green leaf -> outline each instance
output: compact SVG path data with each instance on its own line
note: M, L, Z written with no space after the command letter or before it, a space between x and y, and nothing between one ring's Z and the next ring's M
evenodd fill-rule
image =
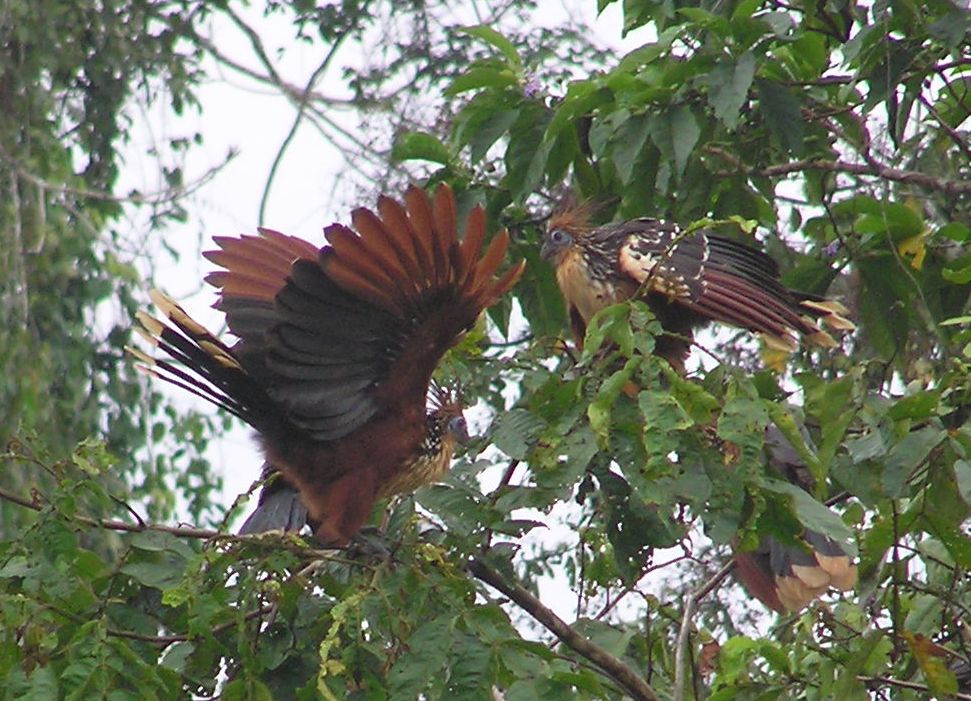
M630 381L639 362L637 359L629 359L622 369L610 375L602 384L595 399L589 404L587 413L591 428L605 442L609 436L611 421L612 409L621 392Z
M655 43L647 43L631 51L623 56L614 70L618 72L632 72L643 66L651 64L668 52L678 32L675 28L663 31Z
M670 386L670 395L694 423L702 425L707 424L712 420L714 412L719 408L720 404L719 400L704 389L700 384L688 380L667 365L662 365L662 371Z
M878 234L888 234L895 243L918 235L924 232L926 227L922 216L911 206L907 204L894 202L882 202L878 212L870 214L862 214L855 223L855 228L859 233Z
M856 547L852 532L836 513L815 499L802 489L787 481L768 478L764 485L766 490L791 498L794 511L801 524L807 528L827 536L843 545L851 556L856 556Z
M408 637L406 651L395 663L388 674L389 690L392 698L411 699L418 698L428 687L431 681L439 677L443 672L452 643L455 618L454 614L444 614L420 626Z
M651 128L650 132L652 140L666 159L675 163L675 175L679 177L683 174L689 158L700 135L700 130L693 114L689 108L684 106L679 106L660 115L652 115L650 123Z
M926 390L903 398L897 401L887 412L888 417L895 420L905 419L919 419L928 418L937 414L940 400L940 392L936 390Z
M172 566L172 562L166 559L160 559L154 562L130 562L121 567L121 572L130 576L143 585L162 590L179 585L183 574Z
M965 242L971 235L971 227L965 224L958 222L951 222L939 228L935 235L945 237L957 242Z
M521 460L526 459L527 455L546 426L544 421L527 410L522 408L515 408L499 415L493 427L490 437L495 446L512 458Z
M486 42L499 50L508 62L511 67L519 74L522 69L522 62L515 44L492 27L484 25L462 27L460 31Z
M772 80L758 79L756 83L760 108L765 123L784 151L796 156L800 155L804 149L804 136L805 130L799 101L795 98L790 90L781 84Z
M447 166L451 159L451 155L448 148L434 135L423 132L406 132L398 137L393 145L391 157L393 161L398 162L409 160L425 160Z
M573 624L573 628L583 636L602 649L618 658L623 658L636 630L628 626L621 628L596 620L585 618L580 618Z
M907 480L922 463L932 450L947 438L947 431L937 426L926 426L908 434L892 448L885 462L882 482L885 494L889 497L896 498L904 495Z
M966 504L971 506L971 461L960 459L954 462L953 468L955 475L955 479L959 494Z
M185 670L187 662L197 647L194 643L187 641L181 641L173 644L166 648L159 664L176 672L181 673Z
M518 77L508 69L502 69L486 66L477 66L469 69L455 78L444 94L454 96L472 90L483 88L504 88L518 85Z
M258 679L248 676L241 679L235 679L226 684L219 697L223 701L274 701L273 696L268 687Z
M739 121L742 107L747 103L748 91L754 79L756 65L755 56L751 51L747 51L736 61L722 61L710 72L705 81L709 89L708 98L717 118L723 122L728 129L733 130Z
M958 285L965 285L971 282L971 262L967 262L963 267L958 267L962 264L959 262L953 262L942 270L942 277L949 282Z
M612 139L614 144L613 159L619 175L624 183L629 182L633 174L634 165L647 139L651 126L651 119L646 115L633 115L619 126Z

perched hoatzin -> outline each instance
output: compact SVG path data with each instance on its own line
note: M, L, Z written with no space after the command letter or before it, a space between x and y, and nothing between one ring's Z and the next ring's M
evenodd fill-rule
M258 236L216 237L219 248L204 255L222 269L205 278L220 291L216 307L225 313L228 327L238 340L232 347L211 334L161 293L152 294L165 320L139 314L144 334L178 363L151 358L134 350L150 372L218 404L255 428L267 463L283 480L260 500L270 528L292 519L302 520L301 507L322 543L339 546L348 543L366 521L377 499L420 486L447 471L457 437L464 432L461 403L449 392L440 392L430 414L425 406L432 374L442 357L477 320L481 312L511 288L522 273L523 262L495 277L509 242L505 231L495 236L485 253L481 252L486 226L484 211L476 206L468 217L463 240L458 240L455 198L450 188L441 186L432 200L419 187L409 188L403 204L382 195L376 213L362 207L351 213L355 231L336 223L324 230L329 244L320 249L305 241L263 228Z
M581 207L552 216L540 254L554 265L557 282L564 297L576 343L581 347L588 322L602 308L636 297L646 301L666 333L656 339L655 353L683 372L694 328L713 320L757 332L769 346L794 351L800 337L827 348L838 344L819 324L850 331L855 326L843 316L846 308L833 300L789 290L781 284L776 261L754 248L703 229L686 234L675 225L647 217L595 227L588 222L589 211ZM856 584L856 568L837 542L809 530L803 534L803 547L789 546L767 537L755 553L738 552L736 573L751 594L776 611L799 610L829 588L850 589ZM766 432L766 450L770 465L792 480L799 462L798 454L773 425Z
M576 343L581 346L588 321L599 309L638 296L648 303L666 333L657 339L655 352L680 370L690 349L692 330L708 321L716 321L745 328L759 334L770 346L794 351L800 335L816 345L835 347L836 341L819 326L820 322L840 331L855 328L843 315L847 310L838 302L790 290L782 286L775 261L759 250L702 229L686 234L675 225L646 217L592 228L582 207L552 216L540 254L555 265L556 280L565 298Z

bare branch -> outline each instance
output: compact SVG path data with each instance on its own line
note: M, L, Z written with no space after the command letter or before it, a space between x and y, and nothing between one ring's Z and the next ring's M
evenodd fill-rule
M208 169L200 176L187 184L148 193L134 193L127 195L117 195L109 191L97 190L51 182L33 173L0 147L0 158L9 164L17 175L45 191L60 194L67 194L86 199L122 203L158 205L173 202L197 191L208 183L236 156L236 152L230 152L221 163Z
M735 561L733 557L712 577L699 589L689 594L686 598L676 645L675 660L675 677L673 697L673 701L684 701L684 688L687 677L687 653L694 616L699 602L705 598L709 593L720 585L722 581L735 568Z

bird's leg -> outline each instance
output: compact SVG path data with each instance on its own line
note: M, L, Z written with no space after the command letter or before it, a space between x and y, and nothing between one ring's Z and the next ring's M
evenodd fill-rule
M384 560L391 559L394 553L392 544L385 533L375 526L364 526L354 534L345 548L347 555L354 559L379 559Z

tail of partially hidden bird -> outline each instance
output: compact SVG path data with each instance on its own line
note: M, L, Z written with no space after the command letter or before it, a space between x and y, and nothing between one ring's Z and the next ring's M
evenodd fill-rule
M857 567L841 544L826 536L808 529L802 533L799 544L785 544L770 536L763 539L756 551L735 553L736 575L748 592L768 607L780 613L799 611L831 589L846 591L853 589L857 582ZM771 468L791 482L805 488L808 471L795 450L776 426L770 425L766 430L766 450Z

